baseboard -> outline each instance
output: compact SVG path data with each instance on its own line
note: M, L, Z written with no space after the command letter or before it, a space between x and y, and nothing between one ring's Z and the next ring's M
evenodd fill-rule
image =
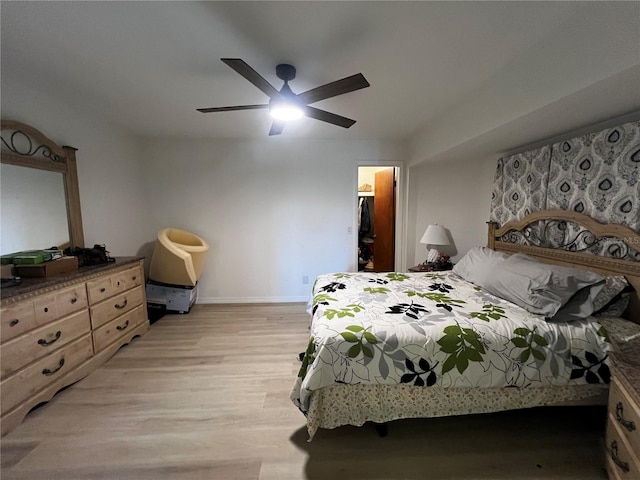
M293 303L308 302L309 298L308 296L285 297L201 297L199 296L196 301L196 304L228 304L257 303Z

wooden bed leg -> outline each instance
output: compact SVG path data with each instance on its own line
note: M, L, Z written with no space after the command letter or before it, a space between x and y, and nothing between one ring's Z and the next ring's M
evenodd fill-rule
M375 423L375 428L377 433L379 437L386 437L388 434L388 427L386 423Z

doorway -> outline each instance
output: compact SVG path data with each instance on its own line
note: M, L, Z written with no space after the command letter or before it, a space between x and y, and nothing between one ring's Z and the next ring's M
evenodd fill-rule
M358 166L358 193L357 232L358 236L357 249L358 271L386 272L396 271L396 241L397 167L391 166Z

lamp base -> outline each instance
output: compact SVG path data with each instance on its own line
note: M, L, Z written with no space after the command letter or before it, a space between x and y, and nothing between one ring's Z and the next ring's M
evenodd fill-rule
M436 261L440 255L439 251L436 249L430 249L426 260L425 263L432 263Z

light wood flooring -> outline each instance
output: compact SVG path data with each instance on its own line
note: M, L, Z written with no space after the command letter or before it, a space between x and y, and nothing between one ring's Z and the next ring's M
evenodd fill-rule
M604 479L602 445L605 411L601 408L557 408L464 417L397 421L390 423L388 437L379 437L371 426L321 430L309 444L303 416L288 399L299 365L296 355L306 347L309 320L302 304L280 305L196 305L188 315L168 315L156 322L148 333L120 350L114 357L88 377L57 394L51 402L31 412L24 422L1 440L1 479L193 479L197 480L400 479L572 479L581 480Z

